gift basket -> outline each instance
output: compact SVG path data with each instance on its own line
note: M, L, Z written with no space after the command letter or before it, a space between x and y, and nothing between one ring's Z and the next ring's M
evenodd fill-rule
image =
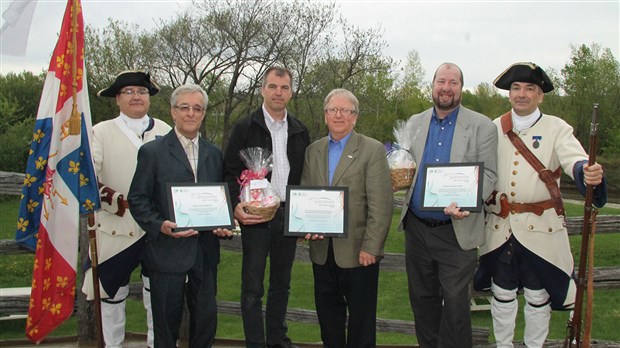
M272 156L269 150L257 147L241 149L240 156L248 169L243 170L238 180L240 187L240 201L251 203L243 209L248 213L261 216L268 220L273 219L280 205L281 200L277 193L269 182L265 177L271 171L273 164Z
M406 131L406 123L402 120L397 120L393 132L396 141L387 152L387 158L389 166L393 188L398 190L407 189L411 186L416 169L416 165L412 155L408 150L411 144L410 137L407 136Z

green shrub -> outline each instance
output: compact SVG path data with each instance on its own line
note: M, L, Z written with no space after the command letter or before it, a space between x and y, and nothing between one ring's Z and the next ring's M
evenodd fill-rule
M24 173L25 171L34 124L32 120L24 120L8 126L6 132L1 135L2 150L0 152L0 170L11 172Z

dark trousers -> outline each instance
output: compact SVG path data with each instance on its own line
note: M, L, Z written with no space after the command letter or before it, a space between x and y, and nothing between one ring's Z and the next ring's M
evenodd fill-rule
M462 250L459 245L452 225L445 225L437 227L430 227L416 219L409 210L405 222L405 249L410 301L414 315L416 332L418 342L422 348L433 347L448 347L463 348L472 347L472 333L470 308L469 285L473 277L476 265L476 249L468 250Z
M268 223L266 228L242 228L242 247L243 251L242 264L241 308L245 338L247 347L263 347L267 344L276 344L284 339L288 330L285 319L287 309L290 290L291 273L295 255L297 237L283 237L283 222L284 216L283 209L279 209L273 220ZM262 298L264 294L264 279L267 260L269 256L270 266L270 274L266 308L265 320L263 320L262 307Z
M355 348L376 347L376 316L379 272L379 262L366 267L346 268L339 268L335 261L331 240L327 260L324 265L313 264L315 299L316 308L321 330L321 336L324 347L335 348L342 348L346 347ZM347 323L347 310L348 312L348 326Z
M190 316L189 347L194 348L211 347L215 339L217 320L216 290L217 266L205 264L203 260L203 251L199 248L196 261L192 268L186 272L171 273L167 272L161 272L150 269L151 301L153 314L155 347L162 348L175 348L181 323L184 300L186 298Z

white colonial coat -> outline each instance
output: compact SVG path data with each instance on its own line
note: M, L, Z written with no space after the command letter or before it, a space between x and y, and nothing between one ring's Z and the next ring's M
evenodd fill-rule
M114 119L101 122L93 127L92 154L98 179L99 182L127 198L128 191L135 172L138 150L141 145L169 132L172 128L161 120L155 119L153 128L145 132L143 137L139 137L128 128L120 116ZM118 209L115 195L111 204L101 201L102 209L96 213L97 229L97 243L99 264L104 262L140 239L145 233L134 220L128 208L122 217L114 214ZM84 289L90 301L93 297L92 281L84 281ZM90 269L86 273L85 280L92 280ZM109 297L101 287L101 297L105 298Z
M519 242L529 250L559 268L570 276L573 271L573 259L571 254L568 236L563 217L558 216L553 208L544 211L542 217L532 213L510 213L506 219L490 213L486 224L486 244L480 247L480 256L496 249L506 242L512 233ZM580 143L573 135L573 128L563 120L555 116L544 115L531 127L517 133L531 152L541 161L544 166L553 172L561 166L564 173L573 178L573 168L577 162L588 159L587 155ZM505 192L509 202L534 203L549 200L551 196L545 185L531 165L520 155L507 136L502 131L499 117L493 121L498 129L498 179L495 187L498 192L496 201L498 205L500 194ZM567 300L574 298L575 283L570 282ZM498 212L500 206L490 206L488 210ZM539 146L535 149L534 142L538 139Z

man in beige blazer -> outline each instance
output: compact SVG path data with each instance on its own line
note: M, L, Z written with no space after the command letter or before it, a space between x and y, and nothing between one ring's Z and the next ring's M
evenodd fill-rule
M442 211L427 212L421 209L423 176L427 164L434 163L441 164L471 162L483 162L482 193L480 204L491 194L496 180L497 154L497 132L490 118L460 105L463 82L463 74L459 67L451 63L443 63L437 70L433 79L432 94L434 107L412 117L407 121L408 133L412 138L410 150L418 167L418 171L411 186L407 192L401 215L399 229L405 229L405 249L410 301L414 313L417 339L421 347L472 347L472 339L469 294L469 288L477 263L477 247L484 243L484 212L461 211L454 202Z
M310 239L310 256L313 264L315 301L324 347L373 347L377 344L375 327L379 269L379 262L384 253L383 248L390 226L393 210L393 196L388 165L383 145L378 141L352 131L359 115L359 104L357 99L349 90L335 89L327 95L324 105L324 117L329 130L329 135L311 144L306 151L301 184L305 186L329 186L348 187L349 196L347 237L341 238L326 238L316 235L307 235L305 239ZM347 323L347 310L349 318Z

